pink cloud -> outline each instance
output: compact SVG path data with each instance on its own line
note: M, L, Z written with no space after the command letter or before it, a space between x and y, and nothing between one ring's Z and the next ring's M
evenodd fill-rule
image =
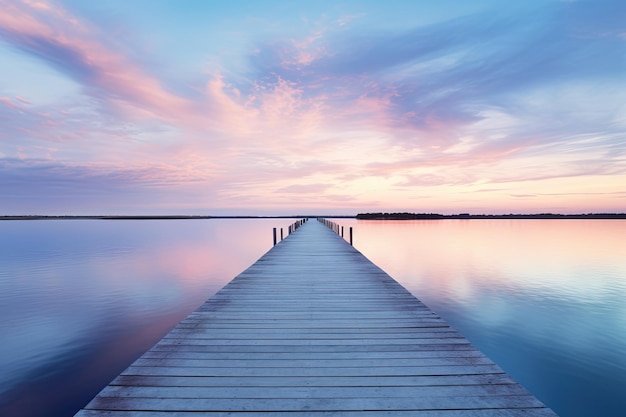
M123 54L116 51L116 45L106 45L101 40L103 34L92 26L83 23L60 5L49 1L11 1L1 0L0 5L4 10L0 15L0 33L14 45L37 55L70 76L75 78L84 84L87 90L98 90L94 93L112 101L121 100L140 110L135 113L140 116L147 114L169 121L173 121L184 116L189 107L188 102L166 90L159 81L147 74Z
M13 44L40 57L82 83L87 93L103 99L121 116L142 120L158 120L180 128L204 131L213 130L230 137L262 139L265 145L289 143L292 148L296 143L293 139L312 138L325 130L340 129L368 129L396 134L401 133L402 122L394 115L393 98L397 93L391 88L384 88L364 79L349 83L331 95L309 82L294 82L277 74L273 81L253 82L252 88L246 93L231 85L219 74L210 78L200 98L192 101L168 91L159 80L149 75L118 45L107 44L111 41L94 26L85 24L60 5L47 0L9 2L0 0L7 12L0 15L0 29ZM328 54L323 50L324 30L319 30L302 40L292 41L289 60L283 65L307 65ZM365 91L355 97L355 91ZM342 84L340 79L332 82Z
M21 107L15 104L10 98L6 97L0 97L0 103L2 103L7 106L12 108L21 109Z
M205 91L208 108L212 114L211 122L218 130L231 131L236 132L241 135L254 134L258 128L254 122L258 116L258 112L253 106L248 104L254 102L254 97L248 98L242 98L241 93L230 85L226 83L221 75L217 74L207 82Z
M24 98L19 96L15 96L14 99L21 102L21 103L26 104L31 104L31 102L30 102Z
M324 110L325 106L323 96L305 98L303 87L280 77L263 83L255 83L246 95L225 81L222 75L216 74L206 84L206 107L212 116L206 123L213 128L223 132L228 132L229 137L234 138L256 139L262 142L264 146L269 146L300 138L307 137L323 127Z
M290 67L303 68L328 55L329 53L326 48L322 43L324 36L324 30L319 30L309 36L301 40L293 39L290 42L290 47L283 51L281 64L285 67Z
M61 5L48 0L36 1L11 1L0 0L0 4L6 11L0 15L0 33L15 46L38 56L63 73L79 81L87 94L103 99L117 115L137 120L157 120L185 129L205 131L214 130L242 137L263 135L278 140L285 138L287 130L291 136L300 136L315 130L321 119L320 111L322 107L320 99L303 99L302 88L294 83L280 77L270 82L256 83L247 95L228 83L218 74L209 79L202 97L193 101L167 90L160 81L146 72L126 54L122 45L109 45L110 40L96 27L84 23ZM3 98L3 104L17 107L17 102ZM23 97L16 97L16 101L29 104ZM290 123L289 129L284 125L287 119Z
M15 109L21 110L25 110L25 107L19 104L30 104L29 102L22 98L17 96L12 99L8 97L0 97L0 103L2 103L6 106ZM20 102L18 103L14 102L16 101Z

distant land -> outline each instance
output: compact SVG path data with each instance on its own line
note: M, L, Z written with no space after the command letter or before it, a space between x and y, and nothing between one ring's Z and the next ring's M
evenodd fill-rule
M626 219L626 213L598 213L576 214L561 214L549 213L527 214L472 214L466 213L447 215L432 213L412 213L405 212L401 213L360 213L355 217L360 220L427 220L450 219Z
M320 217L333 218L355 218L355 216L337 216L329 215L325 216L307 215L262 216L220 216L198 215L0 215L0 221L3 220L182 220L205 219L295 219Z

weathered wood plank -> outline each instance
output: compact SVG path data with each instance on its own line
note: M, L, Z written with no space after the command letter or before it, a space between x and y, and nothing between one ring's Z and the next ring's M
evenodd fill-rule
M337 386L344 387L404 387L470 385L503 384L513 384L514 382L507 374L501 373L493 374L462 375L404 376L342 377L330 376L314 377L310 376L304 377L262 377L250 378L228 377L192 377L119 375L110 385L140 386L189 387L261 387L265 386L274 387L333 387Z
M135 366L134 364L122 372L122 375L143 375L184 376L192 377L201 376L237 376L242 377L275 376L389 376L416 375L464 375L498 373L503 372L496 364L482 365L471 365L467 366L459 365L429 366L397 367L382 366L366 368L335 367L317 368L243 368L179 367L171 366L149 367Z
M225 368L236 368L240 367L247 368L298 368L305 367L309 368L344 367L366 367L371 368L378 367L382 362L387 367L441 366L472 365L491 365L492 361L485 357L437 358L395 359L336 359L332 360L324 359L296 359L287 357L282 359L181 359L168 357L156 359L148 358L144 356L134 362L134 366L157 367L161 366L182 367Z
M546 408L527 408L507 409L499 408L494 409L451 410L387 411L382 410L372 411L365 410L357 411L284 411L280 413L280 417L554 417L554 413ZM198 417L198 412L175 411L177 412L163 411L89 410L81 410L76 417ZM268 417L268 412L244 411L218 411L209 413L213 417Z
M543 404L531 395L513 395L509 396L459 396L396 398L304 398L300 399L288 398L276 398L272 399L258 398L251 399L231 398L212 398L208 399L200 398L115 398L98 396L87 405L85 409L168 411L193 411L200 412L245 410L250 411L278 412L294 410L307 411L313 411L406 410L431 410L505 408L524 408L543 407Z
M462 337L455 330L448 328L425 328L408 331L397 332L387 331L382 331L378 333L346 330L333 332L329 331L309 331L306 329L283 329L280 331L263 331L256 329L250 329L244 332L239 331L212 329L180 329L171 332L167 335L167 339L186 338L209 339L227 339L231 340L256 338L270 340L299 339L304 337L328 340L339 339L398 339L415 338L448 338L452 337L457 338Z
M475 350L469 343L463 344L448 344L444 343L438 344L401 344L387 345L383 344L371 345L350 345L350 346L338 344L334 345L330 344L326 345L293 345L289 346L281 345L234 345L186 344L183 342L176 343L169 341L161 341L151 350L166 351L215 352L270 352L281 353L292 352L301 353L305 352L314 353L351 352L386 352L390 351L394 352L417 351L442 351Z
M200 317L196 318L194 316L194 321L188 321L183 324L185 326L193 325L200 326L204 328L256 328L260 329L265 328L274 328L278 329L287 328L300 328L304 329L315 328L319 328L332 326L337 329L348 329L357 327L362 328L377 328L381 326L388 327L405 327L428 328L447 327L446 322L442 318L433 317L418 319L369 319L365 321L356 322L355 320L340 318L322 320L320 319L259 319L255 320L251 319L236 319L204 320Z
M384 327L372 328L268 328L262 329L251 327L241 329L235 328L207 328L198 326L192 327L178 326L167 335L172 336L202 335L214 337L219 335L219 337L226 336L234 336L239 337L253 335L275 336L278 335L287 336L296 335L300 336L304 334L308 336L335 337L339 336L374 337L392 337L409 334L440 333L456 333L456 330L449 327L422 327L388 328Z
M186 398L195 399L228 398L250 399L263 398L290 398L294 399L315 398L372 398L376 397L389 398L405 398L420 396L434 397L457 396L521 395L528 394L523 388L516 384L506 384L504 385L476 385L454 386L392 387L252 387L143 387L109 386L101 391L100 397L133 398Z
M413 359L450 358L481 358L486 357L482 353L475 350L441 351L436 350L432 351L400 351L372 352L368 351L360 352L328 352L324 353L298 352L285 352L281 353L271 352L208 352L177 350L167 351L157 350L151 349L142 356L143 359L158 359L162 358L183 359L240 360L244 359L257 360L267 359L276 360L324 360L328 361L339 360L368 360Z
M346 347L363 345L368 346L379 344L387 346L394 344L418 344L422 345L435 344L470 344L467 340L461 337L437 338L419 338L419 337L396 339L307 339L282 339L278 340L270 339L214 339L176 338L164 337L163 343L183 343L189 345L198 345L209 344L213 346L228 345L250 346L273 345L278 344L282 346L301 345L310 346L341 345Z
M365 336L361 338L357 335L317 335L304 332L281 335L267 335L251 332L250 338L240 335L225 335L221 337L211 334L200 334L196 333L171 335L163 339L164 342L174 343L188 341L192 344L211 344L215 345L226 344L264 344L297 345L302 344L302 340L306 339L308 344L330 345L343 344L347 345L378 344L405 344L410 343L435 344L443 342L450 344L467 343L466 339L455 333L446 332L430 333L420 333L397 335L392 335L386 338L378 335Z

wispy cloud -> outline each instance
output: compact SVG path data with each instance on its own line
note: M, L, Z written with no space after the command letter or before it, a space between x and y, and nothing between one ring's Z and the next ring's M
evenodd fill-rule
M130 58L124 54L125 49L123 40L113 41L104 31L83 22L59 3L43 0L37 1L2 1L3 12L0 16L0 35L13 46L42 60L52 67L83 85L86 93L112 104L123 102L126 106L134 108L138 116L147 112L167 120L172 120L172 116L181 116L189 105L186 101L166 90L158 80L148 74Z
M43 103L25 93L0 89L0 163L5 176L0 182L8 192L20 179L30 191L65 183L68 195L88 183L114 196L126 189L184 192L187 204L249 205L285 203L290 198L299 205L315 204L316 193L359 206L393 198L395 206L409 205L418 195L432 196L433 202L457 186L478 190L490 184L507 184L494 195L540 195L523 188L532 183L542 190L546 182L577 177L622 178L626 169L626 106L624 28L626 5L614 0L538 3L515 9L504 6L414 27L377 24L363 32L380 6L363 4L351 14L318 16L318 24L307 24L299 31L275 30L260 36L254 27L229 31L246 40L234 67L230 56L209 56L205 67L189 67L173 76L166 62L178 60L177 50L155 58L149 45L110 35L150 29L142 38L165 36L150 19L166 17L145 13L146 24L130 26L137 16L112 21L94 14L89 21L70 6L53 0L0 0L0 37L8 46L78 84L79 93ZM179 44L186 54L202 54L198 45ZM205 200L191 196L204 186L209 191Z

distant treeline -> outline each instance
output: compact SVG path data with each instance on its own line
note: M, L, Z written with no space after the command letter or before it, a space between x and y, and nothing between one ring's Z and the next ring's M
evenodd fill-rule
M361 213L357 214L356 218L362 220L426 220L449 219L626 219L626 213L598 213L576 214L560 214L550 213L528 214L473 214L465 213L448 215L433 213L412 213L404 212L402 213Z

